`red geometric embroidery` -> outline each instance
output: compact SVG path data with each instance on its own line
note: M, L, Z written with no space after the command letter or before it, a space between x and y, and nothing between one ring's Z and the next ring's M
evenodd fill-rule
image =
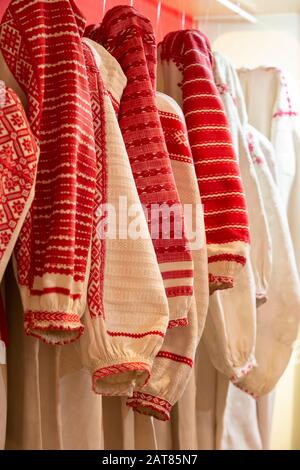
M32 322L30 321L49 322L57 321L67 323L80 323L80 319L79 315L75 314L67 314L63 312L52 312L44 311L46 312L31 311L27 311L25 314L25 321Z
M80 317L76 314L68 314L58 311L54 312L46 311L41 312L35 311L25 311L24 326L26 334L37 338L47 344L58 345L68 344L78 339L83 333L85 327L81 324ZM46 337L40 335L39 331L68 332L76 333L75 337L60 337L58 336L56 340L52 338L51 340Z
M81 291L86 277L87 265L92 232L96 161L94 145L90 130L93 126L92 122L85 68L79 36L83 34L85 21L73 1L65 0L58 0L54 2L18 0L12 0L3 17L0 28L0 41L1 51L9 68L26 95L27 99L29 124L40 148L39 166L35 184L35 197L20 234L15 251L19 284L29 288L28 305L35 304L36 298L33 302L29 291L35 284L36 277L43 280L44 275L60 274L56 278L57 287L70 287L79 282ZM63 301L67 311L72 308L72 300L67 297ZM28 143L25 139L24 148L29 149Z
M119 337L117 336L124 337L128 337L136 339L141 339L147 336L151 335L155 335L160 336L164 338L165 334L163 332L159 331L152 331L141 333L135 333L121 332L117 332L107 331L107 334L113 337Z
M209 284L213 286L213 290L215 290L223 286L227 288L233 288L234 286L234 281L232 277L226 276L217 276L210 273L209 274Z
M130 372L139 371L146 371L146 376L144 384L142 386L146 385L149 380L150 376L150 368L148 364L141 362L127 362L129 363L124 363L108 366L97 370L93 373L92 382L92 388L95 393L99 393L97 390L97 381L104 379L111 376ZM118 390L114 393L107 393L107 395L111 395L118 394Z
M159 397L144 393L135 391L132 397L128 398L126 404L134 409L134 411L138 412L142 414L155 416L164 421L170 420L170 412L172 405L167 401Z
M1 108L0 106L0 279L1 279L7 263L14 247L12 243L12 236L16 240L30 206L30 200L33 196L33 188L37 169L38 153L37 145L29 127L24 110L20 101L16 94L11 90L1 86L0 91Z
M183 319L173 320L169 321L168 325L168 329L171 329L179 327L185 327L189 325L188 319L186 318L181 318Z
M91 33L91 38L102 44L119 62L127 78L127 85L124 91L120 105L119 121L138 192L142 203L149 209L152 204L166 204L170 207L177 203L180 208L180 203L170 161L163 134L156 104L155 93L156 41L152 26L149 20L133 8L126 6L117 6L109 11L105 16L100 27ZM174 239L154 239L153 242L159 263L170 262L191 261L191 255L185 235L183 234L174 244ZM171 233L174 233L174 220L170 219ZM151 230L152 220L149 216L148 221ZM162 230L162 223L159 219L159 226Z
M156 357L158 358L162 358L171 360L177 362L183 363L187 365L192 368L193 366L193 360L187 357L175 354L167 351L163 351L161 350L157 355Z
M193 287L191 286L177 286L175 287L169 287L165 288L166 294L168 298L170 298L180 296L192 296L193 294Z
M83 42L82 44L88 76L91 103L93 116L94 132L96 147L97 170L96 177L96 190L94 208L94 214L92 240L91 255L91 265L88 286L88 300L89 312L91 317L101 316L104 317L104 307L103 303L105 258L105 240L100 238L98 232L98 227L103 216L99 211L100 205L107 203L107 166L106 143L105 114L104 93L105 95L104 85L99 73L92 51L87 44Z
M181 161L181 162L193 164L193 160L189 143L187 135L187 131L184 125L182 120L176 115L172 113L166 112L159 110L160 119L164 133L165 140L171 160Z

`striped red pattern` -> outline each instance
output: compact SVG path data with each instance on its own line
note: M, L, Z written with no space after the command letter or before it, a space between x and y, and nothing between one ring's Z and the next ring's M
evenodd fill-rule
M157 355L156 357L161 358L167 359L171 360L175 362L183 363L187 365L192 368L193 366L193 360L190 358L176 354L172 353L173 352L165 351L161 350Z
M127 400L126 404L134 409L134 411L138 412L142 414L153 416L163 421L166 421L170 419L170 413L172 406L168 401L158 397L146 393L135 391L132 397Z
M182 82L178 84L182 91L182 101L194 163L205 214L206 237L208 245L222 245L237 242L249 244L249 229L245 198L238 165L231 137L228 123L219 93L213 78L211 49L207 39L203 34L195 30L186 30L168 34L160 45L160 60L165 63L173 62L182 74ZM243 254L238 262L245 263L245 258Z
M162 274L163 279L175 279L179 277L182 278L192 278L194 273L193 274L193 270L177 270L173 271L169 271L162 273Z
M40 145L40 156L34 199L31 212L26 220L18 242L16 253L19 283L30 291L38 278L40 284L46 276L52 276L53 287L66 288L66 293L58 306L51 300L53 319L56 311L63 309L68 313L73 309L73 294L82 293L86 273L92 226L95 184L95 159L94 137L91 131L93 127L88 85L84 60L80 39L85 27L85 21L72 0L38 1L12 0L2 20L0 31L0 45L2 53L12 73L26 94L28 101L28 117L32 130ZM48 323L49 329L63 328L63 316L57 321ZM26 308L31 309L32 300L30 293ZM75 322L74 329L79 332L83 329ZM44 295L40 302L43 311ZM37 305L36 298L33 305Z
M165 204L170 207L180 203L164 138L155 101L156 53L155 38L151 22L133 8L125 6L120 6L112 9L106 14L100 27L93 30L90 34L91 38L103 45L119 62L127 78L127 85L120 104L119 121L141 202L150 210L151 204ZM174 239L174 215L171 214L170 227L171 239L162 239L162 221L160 217L160 236L158 240L154 239L153 242L159 263L184 262L184 269L192 267L192 259L188 243L183 230L180 239ZM182 286L179 268L178 273L178 287L166 288L167 296L191 296L193 292L191 286L185 290ZM151 215L149 210L148 225L151 231ZM170 272L176 271L170 265Z

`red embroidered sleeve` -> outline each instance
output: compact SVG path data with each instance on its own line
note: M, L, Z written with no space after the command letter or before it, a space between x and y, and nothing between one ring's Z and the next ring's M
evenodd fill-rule
M148 223L161 272L163 278L170 309L170 321L176 321L186 319L193 291L193 277L184 274L193 270L193 265L189 245L184 233L183 213L173 175L170 161L163 134L155 101L156 53L157 55L155 36L150 21L131 7L125 6L120 6L112 9L106 14L100 27L91 31L91 38L103 45L119 62L127 79L127 84L121 100L119 112L119 122L140 199L147 210ZM164 217L158 214L158 219L152 214L154 206L168 209L170 225L169 235L165 234ZM175 217L180 219L182 228L180 234L175 233L176 228Z
M179 85L182 97L182 105L186 121L200 192L205 214L206 236L208 247L209 277L212 291L216 289L232 287L234 283L234 277L238 269L246 263L245 252L249 243L249 230L246 203L237 160L233 146L228 123L218 91L214 82L211 59L211 52L207 39L198 31L188 30L168 34L160 46L160 59L162 72L165 76L164 91L174 95L174 80L178 80L178 76L174 75L174 69L168 69L168 64L173 64L181 78Z
M119 66L106 50L85 39L83 45L92 105L97 161L97 178L92 245L91 267L88 285L88 306L84 319L86 330L80 341L83 365L91 372L93 390L103 395L130 396L135 386L143 386L149 379L152 363L162 343L168 323L168 305L161 276L150 236L134 182L132 173L111 96L119 103L120 96L126 84L126 80ZM127 236L123 239L112 237L100 237L99 225L104 213L100 210L102 202L114 208L117 220L120 220L119 196L126 199L128 206L140 206L141 217L140 222L146 237L136 241Z
M96 162L93 135L90 131L93 127L85 67L80 38L83 33L85 22L72 0L49 1L37 1L13 0L6 11L0 27L0 45L3 56L10 70L25 93L28 101L28 121L40 147L40 156L35 188L35 195L31 209L22 228L15 252L17 276L25 312L25 328L27 333L53 344L62 344L76 339L84 331L80 319L85 307L85 282L88 266L94 199Z

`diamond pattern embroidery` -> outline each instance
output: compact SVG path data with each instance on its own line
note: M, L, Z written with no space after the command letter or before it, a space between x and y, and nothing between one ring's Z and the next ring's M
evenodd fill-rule
M23 108L18 98L12 90L5 88L0 92L4 94L0 111L0 264L0 275L4 273L5 266L13 249L11 242L16 229L20 230L24 219L29 209L30 203L29 199L34 184L37 166L38 151L37 146L29 128Z

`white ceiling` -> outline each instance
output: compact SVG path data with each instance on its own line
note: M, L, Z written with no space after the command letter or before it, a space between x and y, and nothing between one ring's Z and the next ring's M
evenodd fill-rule
M163 0L163 3L179 10L185 10L187 14L194 16L205 16L209 15L214 16L222 16L227 15L232 16L232 13L226 8L218 3L217 0ZM240 0L238 1L232 0L233 2L238 4L251 13L256 14L263 14L300 12L300 0Z

